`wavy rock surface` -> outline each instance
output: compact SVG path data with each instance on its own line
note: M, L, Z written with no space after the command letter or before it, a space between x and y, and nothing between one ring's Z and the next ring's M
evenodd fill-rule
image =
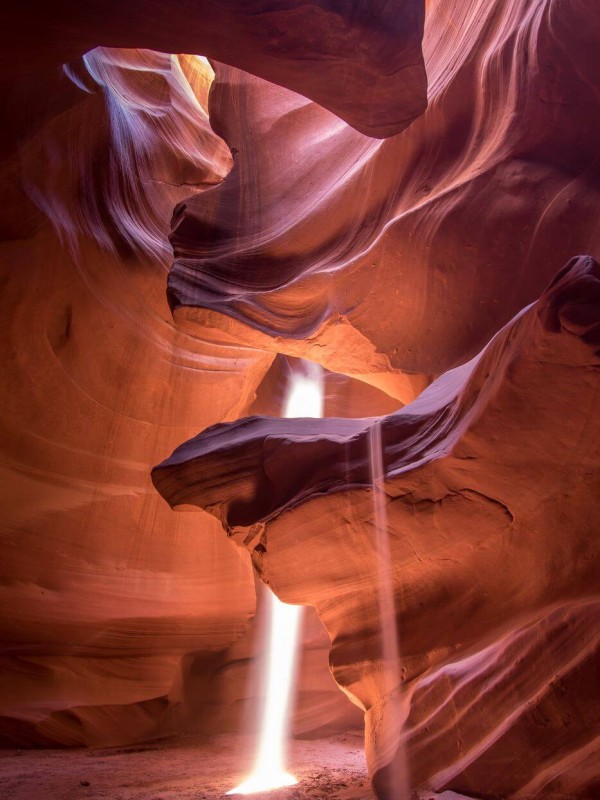
M143 740L179 730L185 720L181 683L184 657L191 653L217 654L245 633L255 606L254 582L248 556L217 537L211 518L173 520L149 483L149 467L168 449L203 425L248 414L257 387L272 362L272 354L242 346L217 346L179 332L173 325L164 295L169 210L177 200L221 179L229 167L229 151L208 127L205 103L210 80L200 61L144 52L94 51L77 72L85 92L63 77L51 87L57 108L67 98L63 111L37 128L21 146L18 160L3 163L3 175L18 175L25 187L4 210L4 220L16 211L0 248L3 272L1 328L4 347L1 441L2 518L0 569L1 643L0 742L14 746L49 744L111 744ZM136 136L144 134L145 148L136 145Z
M283 600L314 605L332 637L331 663L337 681L366 710L367 754L375 788L381 797L394 797L392 765L407 748L412 783L488 796L592 798L598 786L598 705L592 694L600 666L597 620L600 609L600 564L596 517L600 475L598 460L599 428L600 264L588 256L568 263L538 300L502 329L475 359L437 379L414 403L382 419L285 420L257 417L211 428L182 446L152 472L155 486L175 509L205 508L220 520L231 537L249 551L261 576ZM369 445L374 426L380 429L385 473L384 496L400 651L399 681L390 692L388 666L383 663L378 604L379 575Z
M543 291L549 280L575 252L600 253L596 210L600 201L597 144L600 133L599 82L595 47L600 31L595 0L432 0L427 5L423 45L429 81L429 107L406 131L383 142L365 137L305 98L229 67L219 66L209 106L214 127L235 154L235 166L223 184L183 203L175 213L172 238L176 258L169 280L169 297L178 323L188 329L213 327L254 345L316 360L333 371L365 376L376 384L385 379L393 395L406 402L416 397L404 385L393 387L393 374L438 375L475 355L498 329Z
M225 3L214 0L200 0L175 9L171 3L161 2L107 0L101 8L92 0L69 0L54 5L25 3L8 5L2 10L1 27L8 34L3 43L1 62L4 81L3 92L12 97L12 82L36 71L46 72L99 46L118 48L148 48L159 52L202 54L237 67L308 96L368 135L382 137L393 135L407 127L426 107L427 82L421 48L425 2L421 0L356 0L350 4L336 0L229 0ZM27 31L27 58L23 58L21 36Z
M165 298L170 214L175 203L222 180L232 165L231 152L210 128L206 106L213 71L195 56L174 56L147 51L98 48L44 84L45 98L38 91L28 94L27 134L16 157L5 157L1 167L6 195L0 252L4 273L2 334L6 349L2 388L2 531L0 537L0 670L0 743L6 745L103 745L135 742L209 724L207 696L222 698L213 716L221 729L232 730L249 698L248 670L235 667L241 647L252 643L255 589L249 556L217 537L218 526L210 517L175 520L151 487L149 469L168 450L203 426L245 415L259 407L278 415L289 370L268 351L186 334L174 328ZM304 733L356 723L352 705L337 690L327 668L328 636L314 624L307 635L297 731ZM333 381L330 409L343 404L356 415L366 403L377 403L382 412L398 405L376 390L340 376ZM225 685L210 677L217 662ZM55 113L44 120L42 99ZM234 691L228 688L237 669Z
M249 557L230 545L206 513L174 518L156 496L148 478L149 466L199 429L252 413L275 414L288 363L280 354L308 357L345 376L326 375L328 416L388 414L413 399L439 374L471 357L526 303L535 299L562 263L576 251L599 255L597 143L600 130L597 59L598 18L595 0L430 0L423 42L431 100L426 113L421 1L291 0L183 4L68 1L58 4L5 4L2 9L0 171L4 365L2 443L3 527L0 536L0 742L16 745L103 744L138 741L180 730L213 702L215 727L229 731L250 701L245 685L256 597ZM315 604L333 636L332 662L337 680L366 712L370 766L380 796L387 795L391 764L408 748L413 782L499 796L597 797L598 573L594 529L598 442L594 264L582 261L471 363L445 375L405 411L389 416L382 429L388 475L385 487L399 616L402 692L382 666L370 466L366 459L369 421L249 422L205 434L213 484L199 491L196 459L175 466L174 501L211 507L247 546L263 576L286 598ZM352 723L352 708L334 691L324 664L329 641L317 627L307 631L296 732L304 735ZM172 239L177 254L168 288L177 328L165 301L169 219L175 206ZM210 72L201 59L153 50L208 54L218 71L209 102Z
M248 628L246 634L217 656L204 654L188 657L184 677L185 702L190 716L190 729L204 734L237 733L259 735L265 699L263 678L266 673L266 660L268 656L266 645L267 615L266 588L257 580L257 612L253 625ZM342 693L331 674L329 667L330 638L314 609L307 606L303 613L301 641L291 712L290 731L293 738L313 739L352 731L361 737L363 728L363 712Z

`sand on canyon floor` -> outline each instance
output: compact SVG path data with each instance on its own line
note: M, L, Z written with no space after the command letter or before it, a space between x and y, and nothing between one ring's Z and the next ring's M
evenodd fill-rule
M0 750L0 798L6 800L219 800L248 775L256 741L246 736L220 735L212 737L191 736L124 747L79 749ZM289 770L300 780L296 786L250 796L256 800L374 800L367 774L362 737L354 734L345 734L327 739L292 741L289 752ZM457 800L458 796L448 791L439 796L427 792L421 795L422 800L439 797L445 800Z

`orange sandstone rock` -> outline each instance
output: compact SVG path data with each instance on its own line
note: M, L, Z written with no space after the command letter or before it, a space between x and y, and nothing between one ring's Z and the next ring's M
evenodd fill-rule
M544 789L551 796L591 797L597 782L597 705L581 699L592 691L599 664L597 617L599 606L600 565L597 524L599 424L600 264L588 256L570 260L537 302L524 309L470 362L441 376L411 404L381 419L386 515L400 652L399 681L391 692L385 679L377 589L379 579L368 439L374 419L281 420L258 416L211 428L180 447L152 473L156 487L174 508L198 506L216 515L230 536L249 551L260 575L284 601L314 604L332 639L331 662L336 680L366 709L367 757L378 796L395 798L391 766L406 747L412 783L488 796L532 797Z

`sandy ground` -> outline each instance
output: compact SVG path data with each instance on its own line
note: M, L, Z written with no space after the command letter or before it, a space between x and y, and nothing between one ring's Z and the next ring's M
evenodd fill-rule
M5 800L139 800L219 800L246 776L251 763L254 743L248 736L223 735L214 737L188 737L136 746L98 749L54 750L0 750L0 799ZM374 800L368 781L362 738L351 733L328 739L291 742L288 767L299 780L298 786L251 796L256 800ZM447 792L437 796L427 792L421 799L455 800L459 796Z
M98 800L217 800L245 778L251 764L254 744L250 737L223 735L210 738L188 737L136 746L100 749L54 750L0 750L0 797L4 800ZM316 800L327 797L331 800L372 800L367 774L361 738L351 734L325 740L293 741L290 748L289 768L301 782L297 786L264 794L270 800Z

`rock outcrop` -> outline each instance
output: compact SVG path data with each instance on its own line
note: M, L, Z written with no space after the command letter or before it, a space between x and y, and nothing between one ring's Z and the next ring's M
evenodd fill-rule
M489 797L595 800L599 793L598 742L598 297L600 96L597 0L199 0L186 4L84 0L30 4L3 4L0 91L4 111L0 139L3 379L0 470L3 490L0 542L0 744L22 746L127 744L184 730L235 730L255 699L246 682L257 638L255 568L284 600L309 604L294 732L306 736L351 726L365 712L370 771L380 797L393 796L394 768L408 757L412 784ZM286 379L300 356L325 367L326 420L278 420ZM400 657L384 660L379 591L392 571ZM173 506L204 513L173 515L150 482L150 468L188 439L154 474L154 483ZM381 436L385 481L373 480L370 453ZM391 556L385 566L376 542L387 529Z
M144 48L160 52L200 54L234 66L301 93L324 106L367 135L386 138L403 130L425 109L427 101L427 82L421 47L425 0L355 0L351 3L327 0L229 0L226 4L215 0L198 0L175 9L170 2L158 2L109 0L100 6L93 0L69 0L55 4L15 3L3 7L1 22L5 36L2 47L0 92L14 99L13 83L38 72L47 73L97 47ZM23 54L23 38L29 47Z
M6 745L102 745L137 741L198 726L194 696L205 702L194 665L227 664L232 644L251 640L256 591L248 556L217 537L213 519L175 521L150 484L149 469L167 451L202 427L248 414L257 402L281 412L266 387L279 376L272 351L212 335L190 335L173 326L164 293L171 250L167 236L175 204L224 180L233 165L231 151L210 127L206 106L214 72L203 58L136 49L87 48L98 43L114 43L105 26L116 32L124 13L145 11L120 4L118 15L91 20L84 2L65 27L61 9L46 7L28 21L32 42L43 28L43 42L26 57L8 61L3 91L8 122L1 135L3 205L0 252L5 272L3 329L8 352L3 374L2 470L4 489L0 598L3 685L0 694L0 742ZM292 83L317 72L333 103L337 52L351 78L364 68L371 81L384 37L398 67L408 59L414 66L416 106L424 103L424 74L420 52L420 4L404 4L413 27L396 15L394 27L370 17L372 39L353 65L341 51L349 45L335 33L319 56L328 63L302 73L289 69ZM347 700L339 695L326 666L327 638L314 622L306 648L305 686L297 730L304 733L331 725L334 716L348 723ZM381 96L358 100L359 84L344 95L348 113L374 129L379 126L377 104L385 106L385 126L399 124L405 80L400 69L381 81ZM364 14L353 19L320 9L342 31L364 29ZM150 26L161 37L176 29L192 49L193 25L160 26ZM150 29L131 25L121 31L123 41L141 44ZM349 411L359 412L352 381L342 377ZM397 402L367 386L368 402L395 407ZM287 25L299 44L303 35L292 8ZM238 717L219 707L221 726L230 730ZM241 673L236 690L243 705L248 691ZM245 20L251 27L260 21L251 15ZM18 17L26 5L10 9Z
M51 86L57 108L66 97L65 107L22 142L18 158L3 162L3 176L14 194L2 213L6 225L0 249L3 271L1 336L4 346L0 469L3 489L0 571L1 640L0 743L11 746L109 744L138 741L182 730L185 714L181 688L183 660L190 653L218 654L245 633L255 609L254 583L248 556L220 539L211 518L174 520L150 484L149 467L167 450L201 426L248 413L263 375L269 370L273 355L242 346L220 347L182 333L173 326L165 299L169 211L177 200L222 179L230 167L230 152L209 128L206 107L210 72L197 60L144 52L94 51L72 73L86 91L64 77ZM143 132L144 148L135 140Z
M441 376L411 404L382 419L282 420L258 416L211 428L180 447L152 472L155 485L174 508L203 507L219 519L230 536L249 551L261 576L284 601L314 605L332 637L331 664L337 681L366 711L367 753L375 787L381 797L395 797L389 778L392 762L407 747L413 785L449 788L482 796L543 797L592 797L598 785L598 705L589 699L600 665L597 619L600 608L600 547L597 535L600 426L600 264L588 256L570 260L537 302L521 311L472 361ZM384 489L400 652L400 683L390 693L385 682L377 596L378 576L369 439L373 425L380 427L385 475Z
M600 33L596 0L432 0L428 3L423 44L429 82L429 107L406 131L383 142L365 137L322 108L293 93L235 69L218 65L210 103L211 123L235 153L234 169L220 186L181 204L174 215L172 239L176 259L169 278L169 299L178 324L187 329L215 327L240 340L320 362L329 369L371 380L407 403L416 396L403 385L393 386L403 373L436 376L470 358L525 305L536 299L555 273L574 253L600 254L597 209L600 202L597 143L600 132L600 101L595 49Z

